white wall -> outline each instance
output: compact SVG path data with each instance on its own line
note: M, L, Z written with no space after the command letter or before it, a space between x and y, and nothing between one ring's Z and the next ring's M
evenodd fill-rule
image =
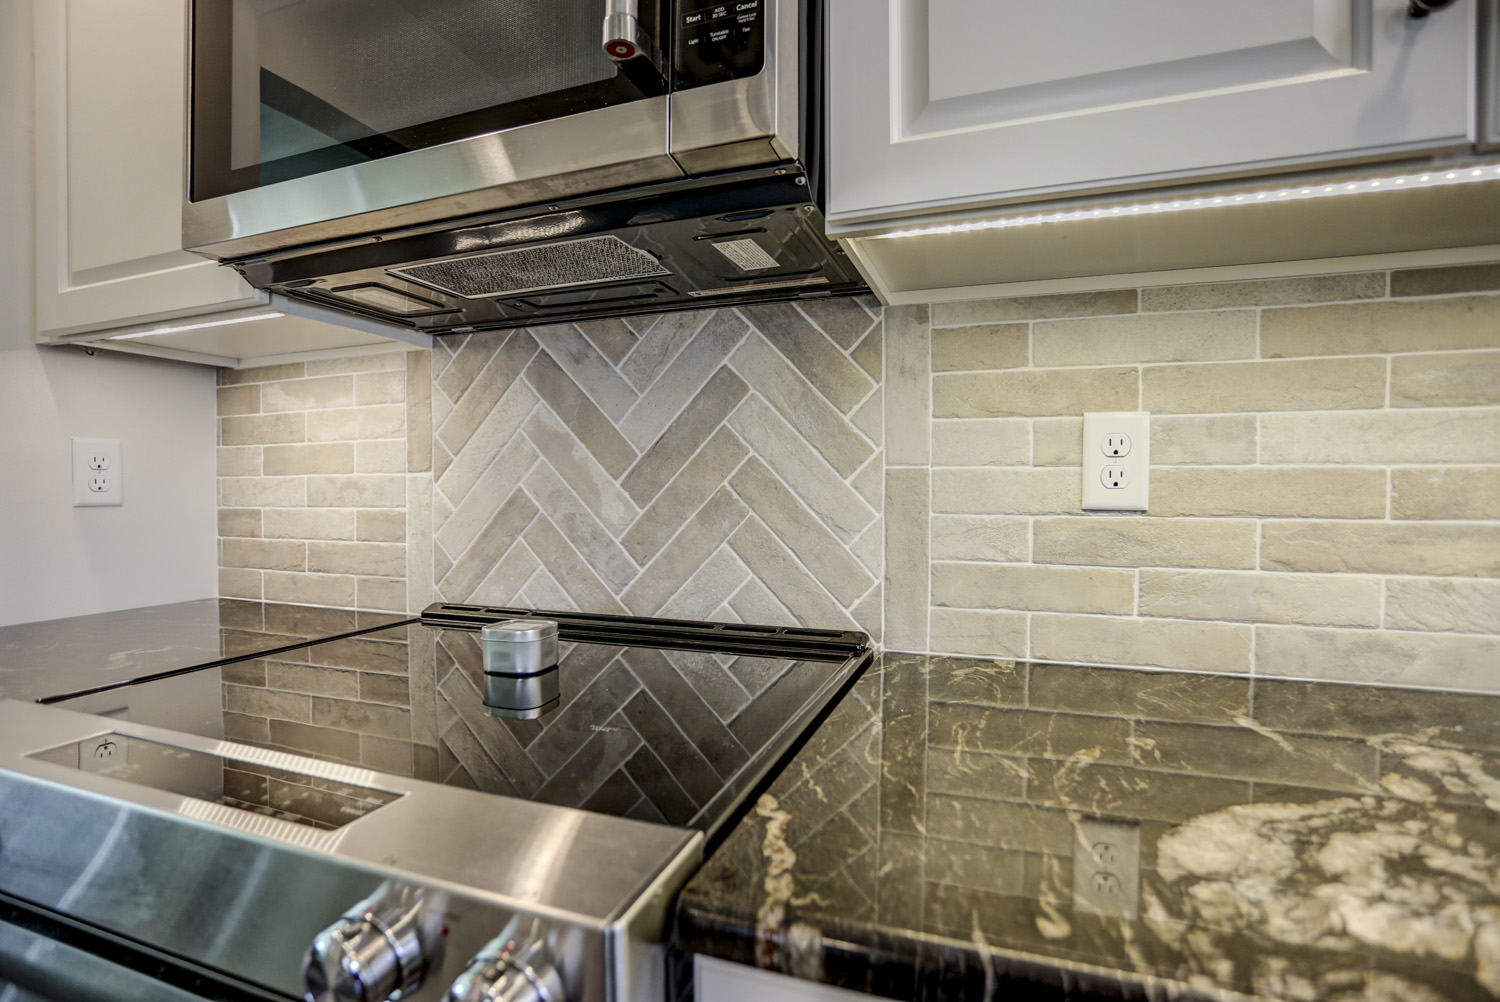
M212 368L34 345L31 0L0 0L0 625L209 597L216 594L215 372ZM74 435L121 439L125 504L117 508L72 508L70 440Z

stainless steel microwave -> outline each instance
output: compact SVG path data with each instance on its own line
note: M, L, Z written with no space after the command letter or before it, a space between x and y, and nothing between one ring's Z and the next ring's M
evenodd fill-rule
M433 334L692 306L863 291L860 275L822 230L822 16L817 0L192 0L187 188L183 216L184 247L237 268L255 286L287 299Z

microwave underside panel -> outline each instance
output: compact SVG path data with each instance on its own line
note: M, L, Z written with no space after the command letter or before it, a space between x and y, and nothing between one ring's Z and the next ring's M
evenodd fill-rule
M608 235L485 253L389 270L390 274L468 299L486 298L667 275L668 271L653 254L634 248L616 236Z

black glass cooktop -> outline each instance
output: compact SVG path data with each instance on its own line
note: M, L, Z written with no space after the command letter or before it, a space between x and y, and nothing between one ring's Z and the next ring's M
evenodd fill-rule
M871 659L866 636L856 633L592 616L449 605L432 607L424 621L58 701L60 707L492 793L703 830L713 839L749 795L832 705ZM558 700L535 720L497 716L486 703L487 679L479 626L511 618L550 618L559 622ZM305 802L279 804L278 786L227 774L225 783L245 806L270 812L307 813Z

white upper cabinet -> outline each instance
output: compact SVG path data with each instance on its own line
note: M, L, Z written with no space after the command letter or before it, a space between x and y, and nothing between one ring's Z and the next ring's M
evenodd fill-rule
M1085 192L1103 192L1185 180L1469 147L1475 140L1475 0L1463 0L1422 20L1409 19L1405 0L845 0L830 0L830 226L843 235L883 220Z
M232 270L181 249L186 93L186 0L38 0L33 4L36 138L36 311L38 340L47 343L90 341L101 347L230 367L430 345L429 336L370 323L361 329L321 322L321 317L285 316Z
M63 335L252 306L265 300L236 273L181 249L181 205L183 196L186 26L184 0L47 0L35 4L37 247L37 320L40 337L49 341Z

